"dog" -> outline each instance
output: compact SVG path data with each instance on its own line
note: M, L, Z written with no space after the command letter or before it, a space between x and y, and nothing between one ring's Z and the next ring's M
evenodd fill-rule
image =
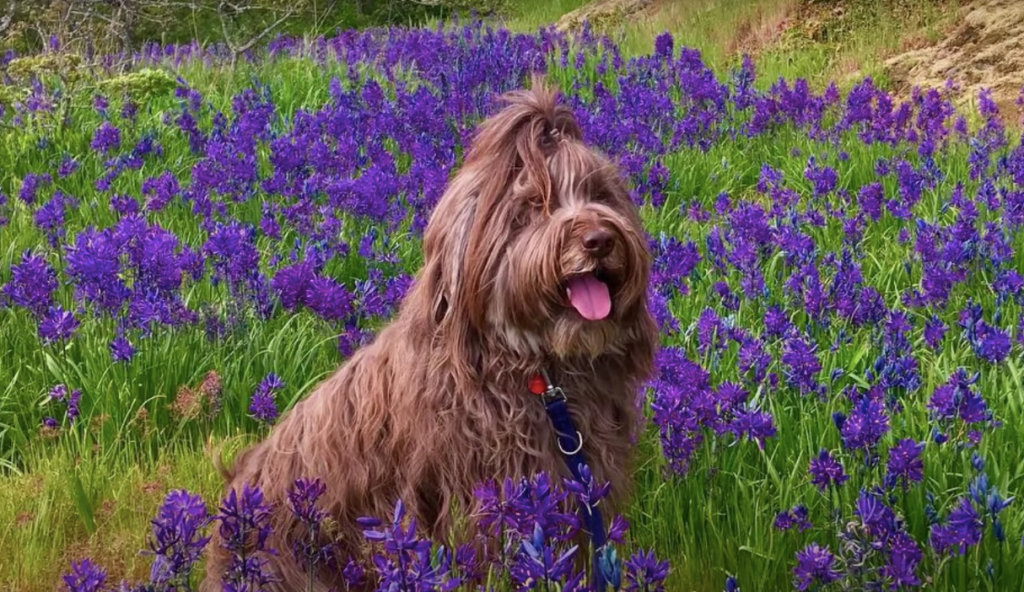
M501 110L478 125L463 163L432 211L422 242L424 261L392 321L285 415L265 439L237 455L232 469L224 471L228 490L258 485L271 507L272 533L266 544L281 551L265 558L277 581L269 589L285 592L305 590L309 576L290 551L293 537L303 535L301 524L290 514L285 494L297 478L321 478L327 489L319 503L337 526L338 557L355 556L362 544L357 518L369 516L389 520L398 500L435 541L451 535L460 508L466 518L458 524L468 537L473 531L474 486L487 480L526 477L543 470L556 477L571 477L542 400L530 390L530 379L541 373L563 391L594 478L611 484L611 493L601 506L620 510L629 496L640 391L653 372L658 330L646 303L652 260L639 211L617 166L599 151L587 145L572 111L539 76L530 87L503 94ZM230 558L215 531L208 547L203 592L217 591ZM318 570L314 590L345 589L340 575Z

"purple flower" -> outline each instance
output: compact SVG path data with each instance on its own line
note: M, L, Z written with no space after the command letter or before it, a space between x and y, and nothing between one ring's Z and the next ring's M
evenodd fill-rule
M316 507L316 503L326 491L326 485L319 479L310 480L301 478L296 480L287 494L289 507L294 516L306 527L306 533L298 533L292 544L292 550L296 559L302 562L304 568L312 574L317 567L322 565L328 569L333 569L335 565L334 544L322 533L323 521L327 516L326 512Z
M622 589L628 592L665 592L665 583L670 571L670 567L667 561L657 559L652 548L646 552L640 549L624 562L626 586Z
M923 478L923 461L920 456L924 449L924 443L917 443L909 438L900 440L895 446L890 448L887 466L886 483L894 485L901 480L905 488L911 482L920 482Z
M760 383L765 379L768 367L772 360L770 355L765 351L763 342L758 338L754 338L746 337L741 340L738 353L739 369L742 374L747 375L752 372L753 376L750 378L756 383Z
M311 262L303 260L303 262L280 269L271 281L271 286L278 295L283 307L288 310L293 310L307 302L307 296L311 283L315 276L315 271Z
M799 532L803 532L811 528L812 524L809 518L809 512L805 505L799 504L788 510L777 513L774 523L774 527L781 531L787 531L796 527Z
M304 295L304 300L308 307L324 320L331 321L342 321L352 313L352 303L353 299L351 293L342 285L330 278L322 277L316 277L309 282Z
M105 571L89 559L83 559L81 562L71 562L71 572L63 576L63 580L69 592L101 592L104 588L107 576Z
M872 220L877 221L881 218L883 210L884 197L884 189L880 182L874 182L861 187L858 193L858 200L861 210L873 219Z
M152 530L147 553L154 555L150 578L151 583L163 586L169 590L186 589L194 567L202 555L204 548L211 538L202 532L212 520L200 495L193 495L182 489L177 489L170 492L166 497L156 517L152 522Z
M919 586L921 581L916 572L923 555L921 550L916 540L904 532L898 532L889 539L889 548L887 560L880 570L881 576L888 581L891 588L896 589L907 587Z
M39 334L47 344L70 339L74 334L80 323L70 311L66 311L60 305L50 306L48 313L41 321L39 325Z
M580 473L581 480L571 479L563 479L563 483L566 490L575 495L577 500L587 508L595 506L610 493L611 486L611 482L598 483L595 479L589 467L583 464Z
M32 173L27 173L23 179L22 183L18 196L21 201L30 206L34 205L37 197L37 193L39 189L49 186L52 182L52 178L49 173L36 174Z
M663 32L656 37L655 42L655 57L665 60L669 60L673 58L674 44L674 39L670 32Z
M709 308L704 308L699 317L697 323L697 332L698 346L702 352L716 351L723 346L725 341L724 328L720 319L713 309Z
M58 286L56 272L46 261L42 256L33 255L27 250L22 253L21 262L11 266L11 281L0 287L0 295L15 305L26 309L38 317L42 317L53 305L54 299L53 294Z
M981 334L980 339L975 348L975 353L984 360L991 363L998 363L1004 360L1008 355L1012 346L1011 338L1009 332L992 326L986 326L986 330Z
M135 348L125 336L120 335L110 342L109 346L112 358L114 362L128 362L135 356Z
M380 580L380 589L408 590L450 590L459 585L460 579L451 575L451 553L440 553L441 561L433 564L431 554L431 541L417 537L417 524L415 518L410 518L407 528L403 528L405 513L405 504L398 499L390 526L376 530L384 524L380 519L373 517L358 517L357 521L363 528L363 535L369 542L380 544L386 555L376 555L374 561Z
M764 320L766 335L769 337L782 337L789 333L792 325L784 309L776 305L770 305L766 311Z
M946 331L946 327L942 320L932 314L930 319L926 322L924 330L924 337L926 342L931 348L936 349L940 346L945 336Z
M832 456L830 452L825 449L821 449L817 457L813 458L810 462L809 471L812 477L812 483L817 486L819 490L823 492L831 485L838 487L842 486L848 479L841 463Z
M271 533L271 506L265 501L262 490L258 487L251 487L247 482L240 493L233 487L222 502L216 520L220 523L218 528L221 539L221 546L232 553L231 564L221 576L225 590L247 591L254 592L273 582L275 578L268 568L265 554L276 552L266 548L266 543Z
M976 390L977 375L969 376L964 368L960 368L955 371L945 383L936 388L927 404L928 409L933 419L943 426L950 426L960 422L970 425L991 422L992 414L985 401Z
M127 216L138 213L140 209L138 202L134 197L126 194L116 194L111 196L110 201L110 208L122 216Z
M806 394L818 392L824 387L817 382L817 376L821 369L821 364L815 352L815 347L810 343L799 337L794 336L785 341L781 361L787 367L784 373L789 384L799 390L801 394Z
M284 383L274 374L270 373L261 381L252 397L249 412L252 417L258 421L267 424L271 424L275 422L279 414L274 397L275 393L284 387Z
M944 524L936 524L932 526L930 541L937 554L962 555L967 552L967 548L978 544L981 540L984 523L968 496L962 496Z
M94 95L93 102L93 108L102 116L106 117L106 111L109 106L108 98L98 94Z
M819 166L813 156L811 156L805 169L804 174L808 181L811 181L813 185L813 195L816 197L822 197L829 194L835 189L838 180L838 176L835 170L827 166Z
M823 586L840 579L841 575L835 568L835 555L826 547L822 547L816 543L812 543L796 554L797 564L793 569L794 577L794 587L801 592L807 590L814 586Z
M93 150L105 153L109 153L120 148L121 142L121 135L120 130L108 121L104 121L95 131L90 146Z
M777 432L772 414L764 411L744 407L735 411L735 416L730 425L730 430L735 434L737 438L741 438L745 435L752 441L756 442L763 451L766 440L775 436Z
M77 200L57 190L51 198L35 211L33 218L36 225L46 235L49 245L53 248L58 248L59 243L63 240L66 234L65 223L66 210L77 206Z
M136 102L129 98L124 101L120 114L121 118L130 121L134 121L136 117L138 109L138 106Z
M147 178L143 183L141 189L142 194L148 197L145 206L148 211L156 212L163 210L174 198L180 194L180 187L176 176L171 171L167 171L156 177Z
M691 458L704 438L704 427L721 428L722 410L718 406L718 397L711 387L709 373L688 359L682 351L676 348L667 348L660 351L657 360L659 375L652 383L654 397L651 406L653 421L659 428L662 450L672 471L682 475L687 472Z
M358 348L366 344L372 337L371 333L353 325L348 325L338 337L338 350L343 358L351 357Z
M867 393L857 394L858 389L851 387L851 392L856 393L849 396L855 403L849 416L842 419L839 426L844 448L851 449L863 449L867 452L874 448L878 442L889 430L889 418L885 408L882 392L877 388L870 389Z
M527 590L535 588L538 584L554 582L560 582L571 579L574 560L579 546L573 545L561 553L545 538L543 529L539 523L535 523L532 536L524 538L509 570L512 579L518 585L520 590Z
M80 415L80 401L82 394L79 389L74 389L70 394L67 401L67 406L66 415L70 423L73 423Z

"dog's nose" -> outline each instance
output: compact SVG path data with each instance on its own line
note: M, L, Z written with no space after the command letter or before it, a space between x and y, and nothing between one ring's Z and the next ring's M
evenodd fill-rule
M582 243L584 248L587 253L596 258L602 258L607 256L611 251L613 247L613 237L611 233L604 229L599 228L588 231L584 236Z

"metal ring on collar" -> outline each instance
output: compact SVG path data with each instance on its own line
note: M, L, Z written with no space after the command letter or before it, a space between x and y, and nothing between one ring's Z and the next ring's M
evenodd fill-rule
M582 448L583 443L583 439L581 434L577 429L576 433L577 441L578 443L576 449L572 451L568 451L562 446L561 437L557 439L559 450L564 454L569 455L573 455L579 452Z

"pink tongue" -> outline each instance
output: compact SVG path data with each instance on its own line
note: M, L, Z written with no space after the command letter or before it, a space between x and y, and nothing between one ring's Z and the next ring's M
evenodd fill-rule
M611 309L611 302L608 287L591 274L576 277L570 280L567 290L570 301L574 308L587 320L598 320L607 317Z

